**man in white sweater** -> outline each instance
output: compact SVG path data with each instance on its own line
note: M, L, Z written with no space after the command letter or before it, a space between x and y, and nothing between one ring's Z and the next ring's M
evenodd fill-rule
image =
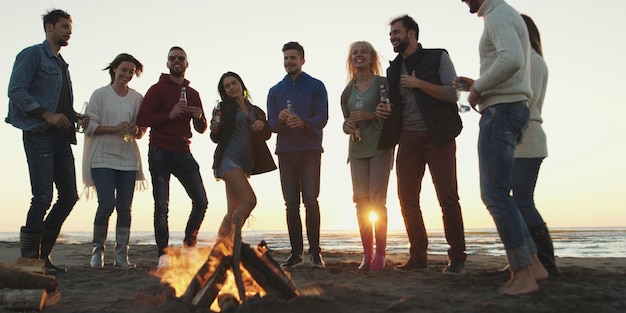
M471 86L468 100L471 106L481 113L478 147L481 196L493 218L505 248L511 274L511 279L499 289L500 293L511 295L527 294L538 290L537 281L547 278L547 273L537 258L537 249L517 206L510 194L515 146L520 142L522 134L527 126L529 118L528 101L532 95L529 64L530 46L527 28L519 13L502 0L461 0L469 6L470 12L484 18L484 31L479 43L480 63L480 76L477 80L461 77L466 86ZM460 82L456 81L455 86Z

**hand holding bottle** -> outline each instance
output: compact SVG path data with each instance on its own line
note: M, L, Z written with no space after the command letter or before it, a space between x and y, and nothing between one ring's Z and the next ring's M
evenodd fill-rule
M219 132L221 125L222 121L221 120L221 113L220 100L216 100L216 102L215 107L214 107L211 121L210 130L213 132Z
M363 114L362 110L363 108L363 104L362 100L358 100L355 105L355 111L350 112L350 122L354 123L353 131L351 136L352 140L356 142L360 142L362 140L359 125L358 127L358 122L364 119L362 116Z
M75 112L75 131L78 133L83 133L85 128L88 126L89 117L85 114L88 103L89 102L85 101L80 112ZM86 120L87 123L85 123L85 118Z
M380 84L379 89L380 87L380 102L377 106L376 109L376 113L375 111L377 117L383 119L387 119L391 113L391 108L392 104L390 103L388 93L384 84Z
M295 115L291 101L292 100L287 100L286 103L286 108L279 112L278 118L280 123L283 125L287 125L289 123L287 123L290 117L294 115Z
M186 87L181 87L181 91L178 103L176 103L168 115L169 119L175 119L180 117L184 115L187 111L187 96Z
M137 128L133 122L132 117L130 112L128 112L128 120L129 121L120 123L122 129L123 135L123 140L126 142L130 142L134 140L134 136L137 130Z

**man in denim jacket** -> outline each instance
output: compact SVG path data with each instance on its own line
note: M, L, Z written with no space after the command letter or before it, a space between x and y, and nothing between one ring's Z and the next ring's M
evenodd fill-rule
M55 243L62 225L78 199L74 159L70 144L76 144L76 137L73 125L77 116L73 108L72 86L67 64L59 53L62 46L66 46L72 32L72 21L69 14L61 10L52 10L42 17L46 38L44 42L24 49L16 57L8 88L9 106L6 122L23 131L23 142L30 174L32 197L25 225L20 230L20 243L21 257L45 259L46 273L66 272L65 268L56 267L52 262L49 255ZM56 185L58 198L55 204L50 208L53 196L53 185Z

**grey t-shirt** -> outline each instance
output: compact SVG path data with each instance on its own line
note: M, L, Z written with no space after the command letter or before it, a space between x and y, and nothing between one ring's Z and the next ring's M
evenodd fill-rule
M404 105L402 114L403 118L403 129L411 131L428 131L426 124L416 102L416 100L412 89L407 88L400 86L400 94ZM446 52L441 52L439 72L440 79L443 87L443 101L453 103L456 101L456 92L452 86L452 82L456 76L454 66L449 56ZM406 71L406 67L403 61L401 75L411 75Z

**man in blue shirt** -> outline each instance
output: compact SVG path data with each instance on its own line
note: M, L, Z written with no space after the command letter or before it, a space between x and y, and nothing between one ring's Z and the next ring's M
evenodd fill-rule
M52 10L43 16L43 24L47 39L41 43L24 49L16 57L8 88L9 108L6 122L23 131L23 142L30 174L32 197L25 225L20 230L20 244L21 256L27 258L44 259L47 273L65 272L67 270L53 264L50 258L50 253L56 241L62 225L78 199L74 159L70 144L76 144L76 137L73 125L78 116L73 108L73 91L67 64L59 53L62 46L68 45L72 30L72 21L69 14L61 10ZM57 202L51 207L54 184L57 189ZM88 116L83 122L88 124Z
M306 211L306 228L312 267L321 268L326 267L321 255L320 240L320 213L318 199L320 187L320 175L323 129L328 121L328 98L326 89L323 83L302 71L302 66L305 62L303 46L296 42L288 42L283 46L284 66L287 73L284 78L269 90L267 101L268 122L273 132L277 133L277 144L275 152L278 156L282 191L286 205L287 223L291 246L291 255L280 266L290 268L303 264L303 248L302 225L300 214L300 203L301 195Z

